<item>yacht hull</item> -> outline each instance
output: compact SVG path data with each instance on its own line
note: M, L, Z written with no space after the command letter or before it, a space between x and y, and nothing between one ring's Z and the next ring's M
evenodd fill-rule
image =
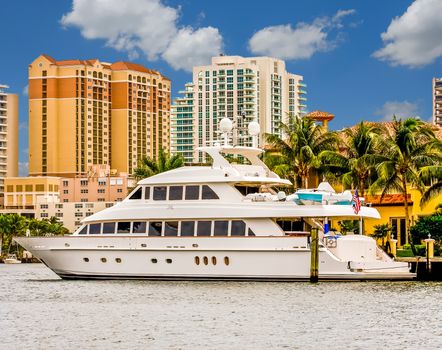
M62 278L71 279L137 279L160 280L222 280L285 281L308 280L310 273L310 251L307 237L149 237L145 236L119 237L91 237L65 236L63 237L16 237L16 241ZM409 272L408 264L391 261L378 261L356 262L338 260L326 247L321 247L319 253L319 280L409 280L415 278L415 274Z

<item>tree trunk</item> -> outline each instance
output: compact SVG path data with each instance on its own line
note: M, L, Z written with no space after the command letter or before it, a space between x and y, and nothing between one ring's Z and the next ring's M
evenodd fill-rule
M405 231L406 235L408 238L408 242L414 255L416 256L417 252L415 247L413 243L410 231L410 225L408 205L408 197L407 186L405 178L403 176L402 180L404 200L405 220Z

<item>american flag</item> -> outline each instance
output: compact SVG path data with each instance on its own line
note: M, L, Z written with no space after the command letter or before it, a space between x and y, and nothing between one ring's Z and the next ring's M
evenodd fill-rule
M358 214L361 208L361 204L358 193L358 189L356 189L352 198L352 203L353 209L355 214Z

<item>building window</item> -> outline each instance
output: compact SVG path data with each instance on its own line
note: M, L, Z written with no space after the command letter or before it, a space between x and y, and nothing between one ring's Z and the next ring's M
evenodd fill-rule
M37 184L35 188L35 191L38 192L44 192L44 185L42 184Z

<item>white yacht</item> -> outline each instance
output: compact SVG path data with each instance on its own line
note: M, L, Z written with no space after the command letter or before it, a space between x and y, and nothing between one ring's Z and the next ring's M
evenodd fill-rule
M273 280L280 281L307 280L310 275L310 230L317 227L321 240L319 247L319 280L413 279L416 274L410 273L408 264L394 261L379 249L372 238L360 235L348 235L333 237L323 232L324 222L336 219L380 218L377 209L363 206L357 216L350 205L299 205L292 200L286 200L285 193L273 190L292 185L289 181L281 178L271 171L258 157L262 151L255 147L235 147L225 144L199 148L213 159L212 166L198 166L184 167L159 174L141 181L126 199L112 207L85 218L80 228L71 235L55 237L15 237L16 241L62 278L196 280ZM249 165L229 163L232 154L248 161ZM224 137L230 127L224 119ZM256 125L249 125L249 130L256 135Z

